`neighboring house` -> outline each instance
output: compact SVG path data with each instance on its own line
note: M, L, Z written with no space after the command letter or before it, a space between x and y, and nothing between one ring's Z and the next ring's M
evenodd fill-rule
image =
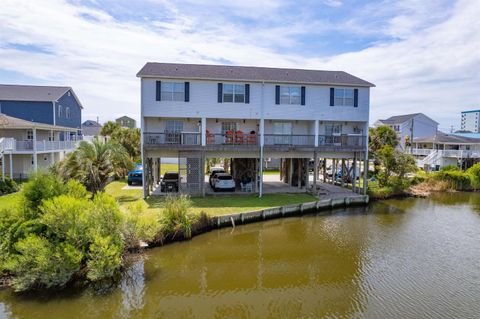
M86 120L86 121L82 123L82 133L84 137L92 137L100 135L102 129L102 125L100 124L96 121L90 120Z
M118 123L121 127L130 128L135 128L136 126L136 121L133 119L127 116L123 116L121 117L116 119L115 122Z
M464 131L468 131L474 133L479 133L480 131L480 124L479 122L480 110L473 110L469 111L465 111L461 112L461 130Z
M27 121L2 114L0 114L0 156L2 177L9 176L16 179L22 179L27 177L32 172L36 171L41 168L45 169L54 163L64 158L65 154L71 151L75 148L76 141L72 140L61 140L59 135L67 133L77 134L77 129L66 127Z
M204 167L205 158L232 158L232 173L237 182L246 177L255 180L255 189L261 195L263 191L263 181L262 166L266 158L282 159L281 177L286 183L300 188L308 184L308 163L310 159L326 158L358 163L361 159L366 166L369 105L369 91L373 84L345 72L253 67L157 63L147 63L136 75L141 78L141 114L143 174L145 195L149 194L152 185L159 182L160 159L176 157L180 163L181 191L200 194L205 194ZM362 189L366 188L366 178Z
M474 138L462 136L455 134L448 134L438 131L433 136L415 138L411 148L406 151L416 157L418 166L427 170L438 170L443 167L449 165L454 165L466 169L470 167L480 160L480 138Z
M81 125L81 114L83 107L75 93L71 87L43 86L17 85L0 85L0 113L13 117L33 122L65 127L77 129L75 131L60 133L60 140L68 140L75 139L80 135Z
M404 115L393 116L387 119L379 120L373 124L376 127L383 125L390 126L397 134L399 142L399 146L401 149L405 149L407 139L408 140L412 141L412 139L423 137L427 137L435 135L438 129L438 123L432 119L422 113L416 113L412 114L408 114Z
M72 88L68 87L13 85L0 85L0 157L2 161L2 172L9 174L13 177L26 177L31 171L35 171L40 167L45 167L62 158L67 152L72 150L81 132L81 118L82 106Z

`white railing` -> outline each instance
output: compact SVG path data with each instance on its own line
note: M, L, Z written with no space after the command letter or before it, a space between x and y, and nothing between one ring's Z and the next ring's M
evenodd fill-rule
M420 162L421 165L420 166L424 167L425 165L429 165L429 166L433 164L437 161L439 156L439 152L436 150L432 150L432 152L422 160Z
M407 148L406 151L406 153L419 156L427 156L432 152L435 150L431 149L411 149Z
M54 151L65 150L70 150L75 148L77 141L44 141L37 141L35 145L37 152ZM12 138L3 138L2 147L4 152L34 152L34 145L33 141L18 141Z

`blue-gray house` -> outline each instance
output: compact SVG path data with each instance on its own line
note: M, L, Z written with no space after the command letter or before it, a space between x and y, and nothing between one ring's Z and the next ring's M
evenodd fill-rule
M47 86L15 85L0 85L0 113L8 116L33 122L78 129L77 135L81 133L81 114L83 107L75 93L71 87ZM71 138L68 136L60 136L61 140Z
M0 155L1 177L3 178L7 175L14 178L24 178L29 176L32 171L36 171L38 168L45 169L54 163L64 158L67 153L75 149L77 139L81 133L81 119L82 105L71 87L11 85L0 85Z

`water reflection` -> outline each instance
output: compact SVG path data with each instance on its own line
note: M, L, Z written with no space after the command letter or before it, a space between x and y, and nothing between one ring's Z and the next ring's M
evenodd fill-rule
M16 295L7 290L0 291L0 317L11 318L269 318L318 318L322 317L345 318L355 317L378 318L433 318L474 317L480 310L477 299L480 294L480 214L474 211L480 204L480 194L449 194L429 199L407 199L378 202L366 208L353 208L320 215L275 220L211 232L189 241L151 250L133 262L121 280L107 289L68 290L52 295L42 294Z

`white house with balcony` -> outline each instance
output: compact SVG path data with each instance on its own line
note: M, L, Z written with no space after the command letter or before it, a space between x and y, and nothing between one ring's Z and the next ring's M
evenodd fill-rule
M76 140L60 140L60 135L68 133L76 135L77 129L27 121L2 114L0 114L0 161L2 177L8 176L12 178L19 179L27 178L29 174L40 169L45 169L54 163L64 158L65 154L71 151L75 148Z
M397 138L399 142L399 146L402 150L406 150L406 141L412 141L417 138L430 137L435 135L438 129L438 123L429 117L422 113L415 113L413 114L398 115L385 119L376 121L374 124L375 127L386 125L392 128L397 134Z
M232 174L238 183L247 176L255 181L255 190L261 195L263 191L263 163L266 158L281 158L281 178L285 183L303 188L308 185L308 163L310 159L333 159L336 163L347 160L356 167L366 167L369 108L369 91L373 84L342 71L331 71L215 65L175 64L167 63L148 63L136 74L141 80L141 122L145 196L149 195L152 185L158 182L161 158L179 158L182 191L196 194L205 194L204 174L205 158L232 158ZM353 185L355 191L366 191L366 178L364 185Z
M418 166L426 170L438 170L444 166L453 165L465 169L480 161L480 138L472 138L460 136L453 134L448 134L438 131L435 135L427 137L415 138L411 149L406 150L416 157Z

